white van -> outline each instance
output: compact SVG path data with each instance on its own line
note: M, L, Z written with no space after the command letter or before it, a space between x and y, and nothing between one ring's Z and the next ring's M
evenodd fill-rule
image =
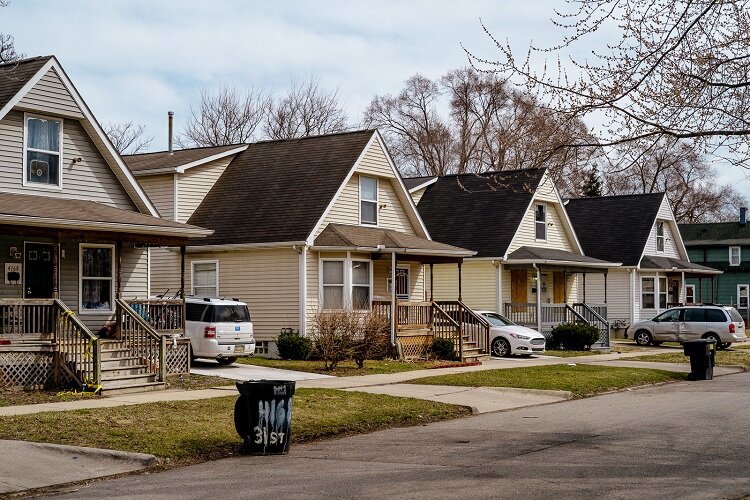
M216 298L186 297L186 319L185 326L186 336L191 340L192 357L214 359L220 364L226 365L235 362L238 357L246 357L253 356L255 351L255 341L253 335L253 328L247 304L236 300L229 300Z

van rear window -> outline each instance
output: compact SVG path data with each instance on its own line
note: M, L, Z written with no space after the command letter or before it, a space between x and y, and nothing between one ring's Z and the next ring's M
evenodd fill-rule
M727 322L727 320L723 310L719 309L706 309L706 321L710 323L723 323Z
M217 305L212 307L213 311L213 318L209 321L214 323L229 322L250 322L250 316L247 306L243 305Z
M742 322L744 321L742 317L738 311L734 308L729 308L731 309L727 309L728 312L732 321L735 322Z

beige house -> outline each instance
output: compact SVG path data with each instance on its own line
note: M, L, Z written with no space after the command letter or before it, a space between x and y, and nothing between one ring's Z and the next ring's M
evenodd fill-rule
M0 268L4 272L0 282L0 386L42 387L67 383L110 388L163 385L165 345L153 326L136 314L126 301L149 296L147 245L186 245L190 237L207 236L211 231L158 218L158 212L102 130L55 57L49 56L0 65ZM98 332L111 321L116 323L112 334L120 340L105 340ZM181 309L180 303L172 306L179 324Z
M314 316L321 311L344 308L381 310L392 318L392 337L403 336L406 325L420 325L431 334L432 305L425 287L425 273L437 263L457 267L463 259L474 252L432 240L377 131L361 131L220 148L204 148L126 157L127 161L162 214L171 214L174 220L212 229L213 235L186 247L187 292L195 295L239 298L249 304L260 355L275 355L273 343L283 328L297 330L303 335L309 334ZM180 253L174 246L150 250L150 279L152 294L179 289ZM454 302L460 296L458 288L444 295Z
M586 288L593 275L604 284L609 270L618 266L620 261L597 259L584 252L557 190L546 169L522 170L406 179L411 194L428 229L434 238L440 241L476 251L476 255L466 259L463 265L463 301L473 309L498 311L517 323L533 327L546 334L554 325L568 321L585 321L600 327L602 346L608 343L608 287ZM435 269L435 296L439 299L454 294L460 275L457 269L449 266L440 266Z

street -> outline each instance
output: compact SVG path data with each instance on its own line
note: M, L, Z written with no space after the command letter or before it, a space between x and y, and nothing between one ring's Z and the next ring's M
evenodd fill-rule
M69 498L386 498L489 498L737 498L750 493L750 477L747 460L750 455L750 435L747 431L750 412L750 372L699 382L685 382L505 412L487 414L414 428L393 429L376 433L303 445L293 444L289 456L233 458L146 475L137 475L93 483L67 492Z

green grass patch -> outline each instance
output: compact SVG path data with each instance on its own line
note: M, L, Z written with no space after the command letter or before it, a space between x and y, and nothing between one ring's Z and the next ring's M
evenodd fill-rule
M42 413L18 416L0 417L0 439L21 440L121 450L153 454L163 459L166 464L178 465L220 458L240 453L241 441L234 428L233 411L236 396L202 400L163 402L121 407ZM292 441L297 443L326 437L364 433L392 427L409 426L470 415L470 410L463 407L414 399L364 393L321 389L298 389L294 397Z
M686 374L652 369L609 367L589 365L550 365L544 366L479 371L422 378L409 382L417 384L480 387L506 387L551 390L563 390L572 392L575 397L583 397L614 390L643 385L682 380L686 380Z
M745 352L741 350L716 350L715 361L717 365L732 366L741 366L746 370L750 370L750 352ZM668 352L668 353L630 358L628 360L633 360L655 362L680 363L690 363L689 357L684 356L683 352Z
M240 358L237 362L247 364L275 368L339 376L353 376L396 373L418 370L453 366L457 364L449 361L423 361L407 362L395 360L367 360L360 370L353 361L345 361L338 364L335 370L325 370L323 361L311 360L285 360L254 357L252 358Z
M544 354L546 355L558 357L571 357L586 356L602 354L604 353L601 351L581 351L565 350L547 349Z

